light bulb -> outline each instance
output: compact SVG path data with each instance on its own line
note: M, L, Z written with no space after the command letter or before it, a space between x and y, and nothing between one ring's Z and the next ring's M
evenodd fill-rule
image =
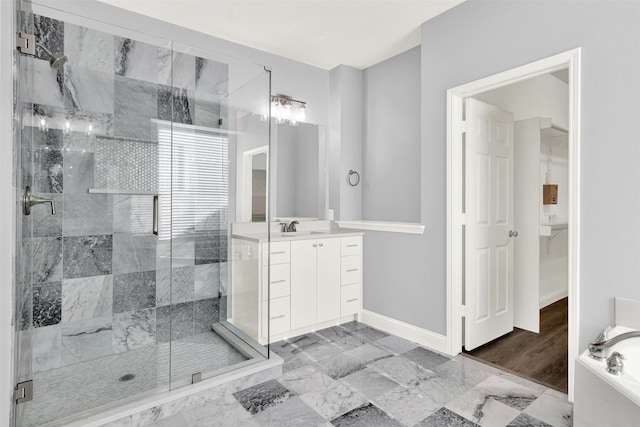
M90 123L87 127L86 135L91 136L93 133L93 125L91 124Z
M71 130L71 124L69 120L66 120L65 123L64 128L64 132L65 134L69 134Z
M304 122L306 118L306 105L304 104L302 104L299 109L298 112L298 121L300 121Z
M48 125L46 119L42 118L41 118L39 122L39 129L42 131L46 131L48 127Z

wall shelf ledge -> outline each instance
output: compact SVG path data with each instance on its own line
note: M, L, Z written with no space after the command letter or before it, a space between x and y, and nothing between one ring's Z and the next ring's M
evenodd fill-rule
M378 231L413 234L423 234L425 226L419 223L401 222L376 221L368 220L349 220L347 221L335 221L339 228L344 228L373 231Z

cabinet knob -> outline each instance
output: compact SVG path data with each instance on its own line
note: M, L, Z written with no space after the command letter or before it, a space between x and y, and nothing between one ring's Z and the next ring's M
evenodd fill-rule
M323 247L323 243L320 243L319 246L322 247Z
M317 247L317 243L316 245L314 242L313 247Z

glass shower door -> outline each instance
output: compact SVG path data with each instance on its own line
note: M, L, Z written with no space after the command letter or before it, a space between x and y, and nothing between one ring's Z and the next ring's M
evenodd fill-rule
M227 257L228 261L226 268L221 269L220 281L221 287L221 303L219 313L219 324L249 344L264 357L268 357L269 329L269 289L268 282L269 268L264 256L268 251L270 236L270 219L268 202L269 152L271 143L270 126L270 101L271 71L263 71L260 75L230 93L222 102L224 114L223 126L228 133L229 143L228 155L229 197L229 217Z
M160 157L157 121L164 117L160 99L167 84L171 85L172 63L162 61L173 52L171 42L132 32L104 32L105 24L97 23L90 28L73 23L79 20L72 15L60 21L61 12L33 4L34 10L22 10L17 15L17 30L34 36L35 41L47 49L38 47L34 56L18 53L18 94L15 114L19 125L16 139L19 167L15 182L29 202L29 195L52 202L32 205L27 216L22 197L16 205L18 254L17 261L16 377L18 381L32 380L33 400L16 405L16 426L33 426L48 423L65 424L70 417L86 416L96 409L116 405L133 398L169 389L169 352L157 344L162 331L157 324L158 301L162 299L162 285L170 295L171 280L162 282L157 268L163 261L156 224Z

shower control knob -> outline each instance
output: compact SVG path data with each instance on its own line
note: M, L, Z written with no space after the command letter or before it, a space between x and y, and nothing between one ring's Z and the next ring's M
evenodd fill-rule
M511 230L509 231L509 235L510 239L512 237L516 237L518 236L518 232L513 230Z

